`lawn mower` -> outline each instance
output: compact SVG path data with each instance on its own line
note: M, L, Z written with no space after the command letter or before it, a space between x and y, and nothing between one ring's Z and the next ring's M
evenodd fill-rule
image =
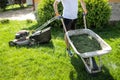
M26 30L22 30L16 33L15 38L14 40L10 41L9 42L9 46L18 46L16 45L21 46L26 45L31 46L36 44L45 43L49 42L51 39L51 33L50 29L51 31L51 27L45 28L48 24L49 26L49 24L57 19L59 19L59 16L58 18L57 16L52 18L46 22L41 26L39 27L30 35L30 32ZM46 29L43 29L44 28Z

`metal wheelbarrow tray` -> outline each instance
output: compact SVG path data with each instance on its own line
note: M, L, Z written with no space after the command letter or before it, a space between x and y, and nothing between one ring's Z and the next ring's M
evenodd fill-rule
M98 56L108 53L110 50L111 52L111 47L99 36L91 30L89 29L76 29L78 30L73 30L66 32L66 35L69 42L72 47L77 54L84 58L96 56ZM91 36L97 40L100 45L102 49L100 50L98 50L90 52L86 52L81 54L82 53L78 52L70 38L70 36L76 35L80 35L81 36L83 34L87 34Z

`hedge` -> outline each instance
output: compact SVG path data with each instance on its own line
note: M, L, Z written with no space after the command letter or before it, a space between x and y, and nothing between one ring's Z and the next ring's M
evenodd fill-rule
M7 0L0 0L0 8L4 10L5 10L6 7L8 2Z

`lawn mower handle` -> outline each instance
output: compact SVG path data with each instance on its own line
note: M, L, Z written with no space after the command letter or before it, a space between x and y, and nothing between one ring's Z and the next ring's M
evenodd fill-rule
M42 25L38 27L35 31L39 31L43 29L47 26L52 22L58 19L59 19L63 18L60 16L56 16L52 18L46 22Z

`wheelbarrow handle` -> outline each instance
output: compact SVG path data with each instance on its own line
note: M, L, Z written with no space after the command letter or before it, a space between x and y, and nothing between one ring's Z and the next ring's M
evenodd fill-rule
M87 14L83 13L83 17L84 25L85 29L87 29L86 20L86 15Z
M60 18L65 32L66 34L67 30L65 24L63 20L63 19L62 15Z

